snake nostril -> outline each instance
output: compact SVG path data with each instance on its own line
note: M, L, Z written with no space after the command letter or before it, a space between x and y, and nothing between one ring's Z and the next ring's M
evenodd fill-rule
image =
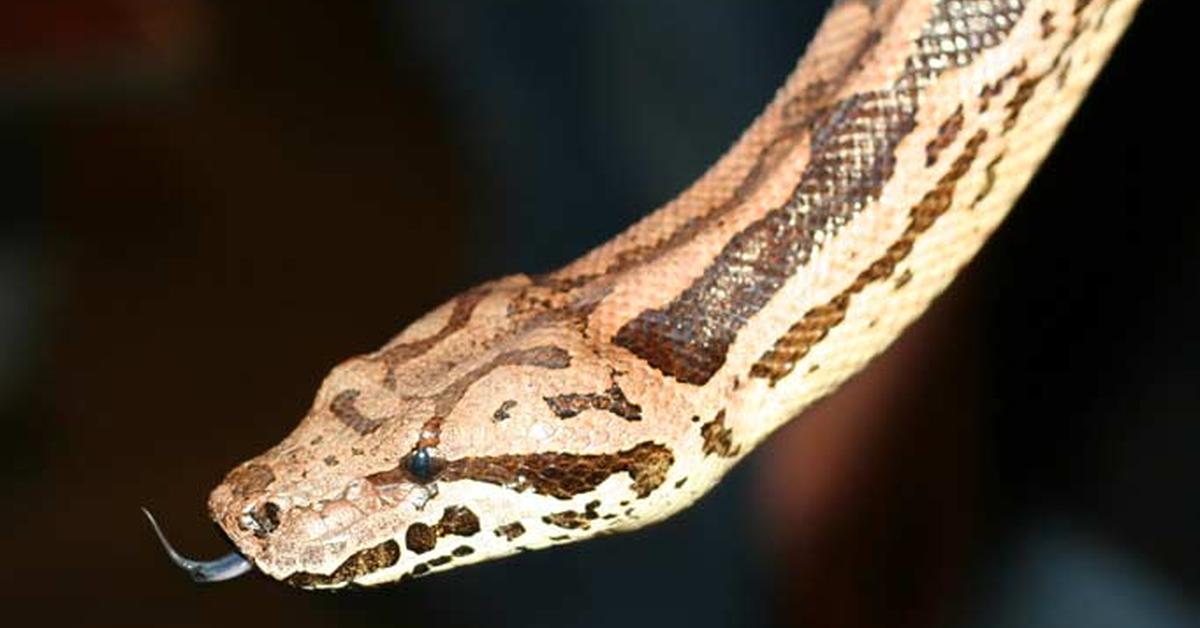
M281 511L280 507L273 502L268 501L253 509L244 512L239 518L239 525L244 529L251 531L256 537L263 538L278 528L280 522L279 515Z

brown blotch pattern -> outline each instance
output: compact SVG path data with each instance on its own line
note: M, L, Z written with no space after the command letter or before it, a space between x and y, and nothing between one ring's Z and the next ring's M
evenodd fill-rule
M937 183L910 212L910 222L900 237L890 245L886 252L860 273L852 283L828 302L812 308L777 341L751 368L750 377L767 378L772 386L791 372L800 360L837 325L843 322L853 296L871 284L891 276L897 264L909 255L917 237L929 229L937 219L951 207L957 183L969 170L988 134L985 130L979 130L966 143L961 153Z
M519 522L512 522L499 526L494 530L494 534L499 537L505 538L506 540L511 541L523 535L526 530L523 524Z
M1040 24L1042 29L1041 33L1042 39L1046 39L1053 35L1057 30L1053 23L1055 14L1052 10L1047 10L1040 16Z
M577 511L565 511L551 514L543 517L545 523L566 529L579 529L586 530L590 528L591 522L599 518L597 509L600 505L600 501L594 500L585 505L585 510L581 512Z
M448 321L440 330L431 336L411 342L398 344L382 351L376 358L384 361L386 368L384 383L389 389L396 386L395 375L396 367L425 353L450 336L467 325L475 308L490 292L485 289L475 289L459 296L456 301Z
M740 451L740 446L734 446L731 429L725 426L725 410L721 409L713 420L701 426L701 435L703 439L702 451L707 456L713 454L723 457L735 457Z
M955 141L964 123L964 117L963 106L960 104L953 114L945 120L939 126L936 137L928 142L926 146L926 159L925 166L930 167L936 164L941 152Z
M1002 124L1002 129L1005 134L1012 130L1015 126L1024 107L1033 95L1038 85L1044 77L1044 75L1039 75L1022 81L1019 85L1013 97L1004 105L1008 113Z
M642 419L640 406L629 401L619 385L615 383L602 393L571 393L543 398L555 415L563 419L574 417L586 410L591 409L605 411L629 421L638 421Z
M230 472L225 479L225 483L229 485L233 494L239 498L246 498L262 493L276 478L268 466L257 463L251 463L237 468Z
M376 546L362 550L352 555L337 567L333 573L327 575L304 572L297 572L287 577L286 582L294 586L305 588L320 586L332 586L349 582L358 577L392 566L398 562L401 551L398 543L394 540L388 540Z
M461 536L472 536L480 531L480 521L473 511L463 506L449 506L444 510L443 515L436 527L440 536L450 535Z
M645 497L661 485L674 461L674 456L666 446L652 442L645 442L631 448L611 454L573 454L557 452L465 458L449 461L439 481L473 480L499 485L518 491L530 490L539 494L565 499L593 490L611 476L620 473L627 473L633 481L631 488L639 497Z
M896 148L915 126L920 91L947 68L966 66L982 51L1000 44L1026 8L1022 0L999 3L988 0L958 0L936 3L903 73L890 88L848 96L830 107L813 125L810 132L811 156L789 200L734 236L695 282L664 307L645 310L617 330L612 343L625 348L662 373L683 383L703 385L720 369L738 332L777 292L797 268L807 263L813 251L847 224L862 207L877 199L894 170Z
M405 540L405 545L409 550L419 554L433 550L436 546L438 535L434 530L432 526L418 522L410 525L406 531Z
M1005 156L1005 151L1001 151L996 157L989 161L985 168L985 181L983 186L977 194L970 205L970 209L973 209L990 194L994 187L996 180L996 173L995 169Z
M450 535L468 537L477 534L480 530L480 523L476 514L466 507L454 505L446 508L438 522L431 526L423 523L415 523L410 525L406 532L406 547L419 554L431 551L436 545L439 538Z
M375 431L382 425L382 421L370 418L361 413L356 406L356 401L361 393L356 389L346 389L337 394L329 405L330 412L342 423L361 435L367 435Z
M992 83L983 85L980 90L979 96L980 100L979 109L980 113L986 112L990 106L991 99L1002 93L1005 87L1008 82L1019 77L1025 73L1028 67L1027 61L1023 59L1015 65L1004 75Z

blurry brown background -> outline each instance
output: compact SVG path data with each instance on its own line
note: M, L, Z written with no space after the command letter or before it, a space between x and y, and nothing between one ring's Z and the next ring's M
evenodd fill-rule
M5 559L0 574L7 618L74 625L801 626L1184 626L1197 624L1200 378L1199 220L1189 184L1194 160L1164 157L1195 142L1193 121L1165 103L1160 66L1179 71L1183 4L1149 1L1075 122L1014 214L951 292L892 350L840 394L782 431L695 509L644 532L527 555L381 590L328 595L303 593L258 576L200 588L167 563L137 509L153 507L180 549L201 558L226 552L228 546L203 516L207 492L231 466L273 444L300 418L325 370L345 357L372 349L413 318L479 280L513 272L550 270L615 233L686 185L736 137L786 74L824 11L821 3L731 0L460 2L181 2L56 0L0 8L0 417Z

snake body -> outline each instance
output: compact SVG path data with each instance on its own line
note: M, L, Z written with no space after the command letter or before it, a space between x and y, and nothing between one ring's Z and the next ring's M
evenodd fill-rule
M546 276L509 276L469 290L418 320L376 352L346 360L325 379L306 418L279 445L234 469L210 495L210 513L249 563L271 576L308 589L380 584L534 549L638 528L687 508L774 430L847 379L902 332L970 259L1005 215L1060 133L1137 8L1138 0L840 0L831 8L808 50L769 106L722 159L679 197L575 262Z

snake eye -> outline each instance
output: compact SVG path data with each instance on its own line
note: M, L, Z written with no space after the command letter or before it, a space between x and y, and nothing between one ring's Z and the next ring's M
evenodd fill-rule
M406 457L405 466L410 476L419 483L425 484L434 480L444 467L444 460L436 456L434 452L428 447L415 449Z

